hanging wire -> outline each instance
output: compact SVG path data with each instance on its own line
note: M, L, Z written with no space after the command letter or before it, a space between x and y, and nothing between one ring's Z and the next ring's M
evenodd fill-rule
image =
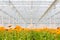
M11 4L18 14L19 18L24 20L24 24L26 24L26 20L24 18L14 5L10 0L9 1L10 5Z
M14 26L19 22L15 22L15 20L13 20L14 22L13 21ZM12 6L10 2L9 0L9 7L13 7ZM18 21L17 18L16 20ZM11 21L11 18L10 19Z
M1 9L0 10L0 11L9 16L13 19L16 21L14 22L17 22L16 18L10 15L8 15L10 14L6 12Z
M33 23L32 12L33 5L33 1L31 1L31 11L30 9L31 12L30 17L31 15L31 20L30 18L31 24L31 30L33 27Z
M53 8L54 6L53 10L54 8L54 12L56 8L55 4L56 5L54 2ZM55 14L50 17L52 17L58 13L60 12L55 13ZM49 19L49 18L48 17L48 19Z
M52 25L55 24L54 26L56 26L57 24L60 24L60 23L56 23L56 20L54 22L53 21L52 18L57 15L60 14L60 11L51 16L52 16L44 20L44 21L46 21L50 19L52 21L49 23L47 23L51 25L52 24ZM53 22L53 23L52 22ZM53 26L52 27L53 27Z
M56 13L50 17L44 20L45 21L46 21L52 17L56 16L56 15L60 14L60 11Z
M56 2L58 0L54 0L54 1L44 13L41 17L40 19L39 17L38 23L39 23L41 19L45 16L50 9Z
M52 17L51 18L51 22L50 20L51 24L52 27L56 25L53 24L55 24ZM54 7L53 5L54 9L53 7L54 11L52 12L55 12L56 7L54 3Z
M32 19L32 8L33 2L31 0L31 15L30 13L31 19L31 24L33 24Z

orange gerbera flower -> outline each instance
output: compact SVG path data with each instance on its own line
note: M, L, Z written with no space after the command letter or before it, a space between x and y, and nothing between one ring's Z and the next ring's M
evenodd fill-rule
M56 33L56 29L49 29L49 32L52 33Z
M60 29L56 29L56 33L59 34L60 34Z
M1 31L5 30L4 26L0 26L0 31Z
M46 31L50 30L46 27L47 28L43 28L42 31Z
M32 29L34 31L39 32L43 29Z
M11 28L7 30L9 31L7 32L12 32L14 30Z
M21 31L22 29L22 27L18 25L16 25L15 30L17 31Z
M23 28L24 31L30 31L30 29L28 28Z

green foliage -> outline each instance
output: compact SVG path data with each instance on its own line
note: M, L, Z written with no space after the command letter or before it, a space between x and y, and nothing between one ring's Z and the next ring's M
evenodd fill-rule
M0 40L60 40L60 35L55 34L47 32L48 31L43 31L39 32L33 31L32 30L28 32L21 30L23 31L18 32L14 31L10 32L6 31L0 31Z

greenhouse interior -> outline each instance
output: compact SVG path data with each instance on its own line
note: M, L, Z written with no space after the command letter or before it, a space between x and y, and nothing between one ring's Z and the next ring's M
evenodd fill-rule
M0 0L0 40L60 40L60 0Z

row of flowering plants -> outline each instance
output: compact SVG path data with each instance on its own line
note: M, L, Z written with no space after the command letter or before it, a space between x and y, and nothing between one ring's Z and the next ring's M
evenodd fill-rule
M35 29L23 28L22 27L17 25L13 30L13 28L7 29L3 27L0 27L0 40L60 40L60 28L55 29L49 28L43 28Z

